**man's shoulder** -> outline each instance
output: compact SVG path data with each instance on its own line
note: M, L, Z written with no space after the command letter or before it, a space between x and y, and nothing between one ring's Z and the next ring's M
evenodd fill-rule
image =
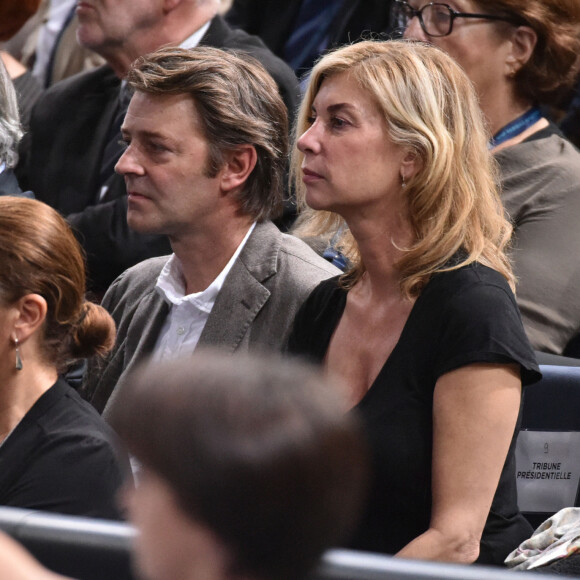
M248 33L241 29L231 27L222 16L218 15L212 19L209 28L202 41L202 44L218 48L229 49L241 49L251 51L255 49L264 49L269 50L259 37Z
M31 118L31 131L34 135L46 133L53 140L55 136L55 128L57 126L56 137L66 135L71 128L77 133L88 121L93 131L95 123L100 122L101 115L111 101L117 98L120 84L120 80L109 67L105 65L94 70L77 74L56 83L44 92L33 108ZM74 114L81 110L83 114Z
M258 225L240 257L245 263L258 277L275 279L277 284L284 284L294 288L306 287L310 288L319 281L340 273L338 269L318 254L303 241L293 235L282 233L272 222L265 222Z
M292 104L298 97L298 83L294 73L287 63L273 53L259 37L248 33L240 29L233 28L218 14L212 21L209 29L202 42L205 45L232 51L242 51L248 53L261 63L276 81L281 89L286 93L285 98L292 99Z
M313 250L307 243L293 235L287 234L281 234L281 253L285 256L288 261L297 266L303 265L306 267L326 273L330 276L335 276L341 271Z
M119 294L129 294L133 296L141 295L153 289L160 273L170 256L162 256L145 260L130 268L121 274L111 285L105 297L105 299L112 294L119 296Z
M51 102L61 98L79 95L86 95L92 93L98 94L109 89L115 89L120 86L120 80L108 65L104 65L95 69L88 71L79 73L56 83L46 90L39 102Z

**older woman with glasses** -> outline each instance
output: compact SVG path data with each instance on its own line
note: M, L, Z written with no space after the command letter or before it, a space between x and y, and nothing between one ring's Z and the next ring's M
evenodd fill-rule
M577 250L580 246L580 154L542 114L540 106L553 103L560 92L575 80L580 49L580 3L575 0L451 0L446 3L394 0L394 22L406 38L429 42L445 50L459 62L475 85L492 136L489 144L501 168L502 200L514 227L512 259L518 283L518 302L527 332L534 347L539 350L561 354L570 340L580 330L580 255Z

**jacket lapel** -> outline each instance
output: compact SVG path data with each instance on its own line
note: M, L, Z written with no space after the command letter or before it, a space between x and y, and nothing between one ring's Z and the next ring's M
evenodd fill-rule
M120 81L107 65L87 75L94 74L94 84L79 101L74 103L74 114L78 125L79 131L75 138L65 145L66 151L75 164L64 172L68 177L57 194L57 206L63 214L74 213L87 206L95 203L104 146L112 120L117 110ZM55 148L52 161L62 158L63 152ZM90 135L85 134L87 130L91 131ZM74 180L69 176L74 174Z
M218 47L222 47L228 35L231 33L228 26L221 16L217 15L211 20L210 25L199 44L203 46Z
M270 291L263 285L264 281L276 274L278 253L281 245L280 235L276 227L270 221L257 225L228 275L220 292L199 340L199 345L218 345L229 352L234 352L240 345L249 328L270 297Z

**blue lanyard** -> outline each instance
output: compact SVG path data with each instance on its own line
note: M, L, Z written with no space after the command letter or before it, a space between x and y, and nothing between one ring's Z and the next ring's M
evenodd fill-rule
M542 114L539 108L535 107L530 109L520 116L505 126L490 139L489 146L490 148L494 147L520 134L533 125L542 118Z

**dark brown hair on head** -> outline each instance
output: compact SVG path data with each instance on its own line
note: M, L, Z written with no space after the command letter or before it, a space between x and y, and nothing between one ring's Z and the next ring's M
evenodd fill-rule
M366 482L368 454L356 417L351 413L346 414L333 385L318 372L304 365L278 357L234 354L202 349L184 359L163 363L151 363L140 369L121 392L109 420L141 464L164 479L175 494L182 509L194 522L207 526L230 550L233 574L266 580L300 580L318 560L324 550L344 539L357 517Z
M0 3L0 41L6 41L16 34L26 22L37 10L40 4L40 0L3 0Z
M2 196L0 200L0 302L5 305L13 304L27 294L38 294L47 301L47 315L43 327L43 354L46 361L61 370L74 360L88 356L106 354L114 345L115 329L113 320L103 308L95 304L85 301L85 265L81 248L66 221L54 210L40 201L20 197Z
M577 75L580 63L578 56L580 52L580 3L576 0L485 0L477 3L487 13L513 17L516 22L521 21L534 30L537 36L537 43L530 59L516 74L515 78L520 95L524 98L536 103L552 103L562 91L573 83Z

